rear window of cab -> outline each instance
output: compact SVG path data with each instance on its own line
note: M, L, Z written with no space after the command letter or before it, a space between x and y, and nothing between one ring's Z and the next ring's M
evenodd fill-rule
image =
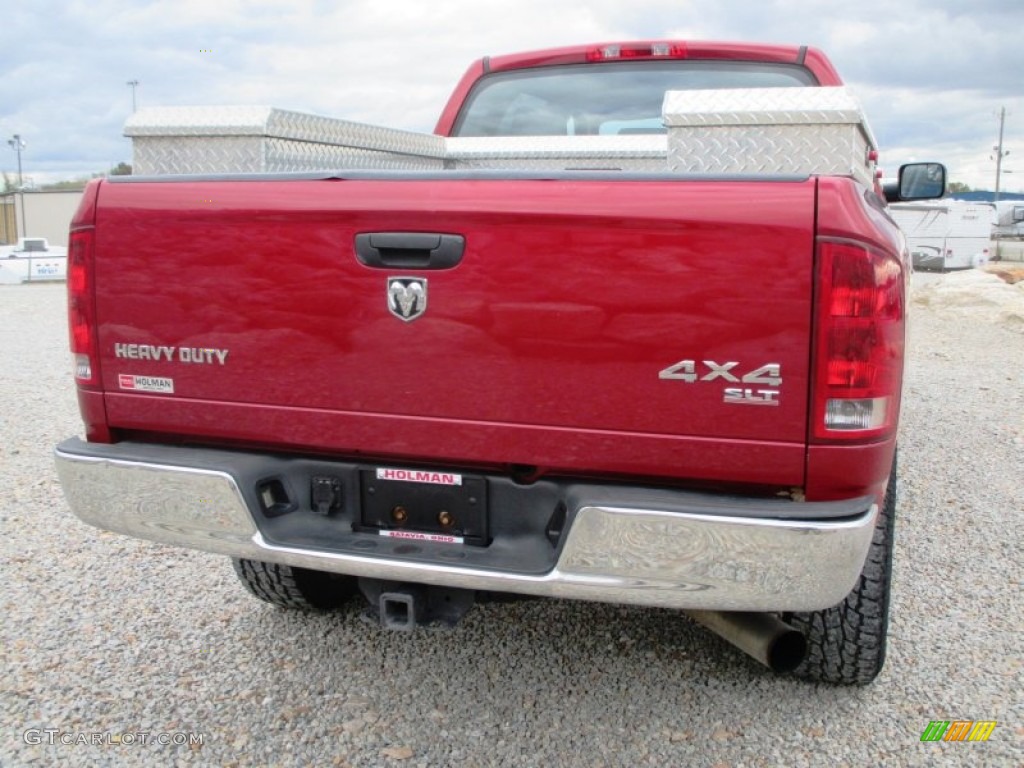
M666 91L744 88L802 87L818 85L813 75L802 66L756 62L675 60L665 61L620 62L557 66L492 73L481 78L474 86L460 112L453 131L454 137L658 134L666 132L662 122L662 103Z

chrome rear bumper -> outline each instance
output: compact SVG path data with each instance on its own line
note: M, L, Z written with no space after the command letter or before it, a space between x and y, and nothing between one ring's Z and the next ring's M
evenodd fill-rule
M110 448L70 439L56 449L56 465L69 506L80 519L96 527L144 539L231 556L371 578L481 590L675 608L735 611L781 611L814 610L835 605L847 595L861 572L872 537L877 508L870 498L847 503L850 513L836 519L835 503L803 503L799 520L765 517L765 509L779 509L778 502L741 499L716 500L713 514L686 510L690 494L681 493L672 510L605 504L590 498L569 511L569 524L554 567L543 573L520 573L440 562L418 562L375 551L378 538L371 534L352 535L353 546L329 551L308 547L279 546L263 537L233 471L129 458L125 447L120 457L111 457ZM190 449L167 447L177 458L188 457ZM459 546L429 543L426 548ZM827 514L815 520L816 508Z

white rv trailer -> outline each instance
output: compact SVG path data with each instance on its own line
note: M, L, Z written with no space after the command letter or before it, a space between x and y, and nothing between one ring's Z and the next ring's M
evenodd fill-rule
M950 200L941 200L932 202L891 204L888 210L906 236L915 269L943 271L976 267L988 261L990 242L995 221L995 209L993 204Z
M1015 237L1024 237L1024 200L1009 200L995 203L997 219L994 236L1010 238Z

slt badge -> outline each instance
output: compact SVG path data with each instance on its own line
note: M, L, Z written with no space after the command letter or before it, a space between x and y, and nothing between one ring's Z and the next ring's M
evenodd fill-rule
M427 303L427 282L426 278L402 277L388 278L387 293L387 302L389 311L398 318L406 322L414 320L424 314Z

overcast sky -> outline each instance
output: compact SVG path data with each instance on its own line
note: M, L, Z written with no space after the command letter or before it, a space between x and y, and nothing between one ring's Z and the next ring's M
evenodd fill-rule
M130 161L130 142L121 133L132 108L132 90L125 82L138 79L138 106L241 104L267 105L414 130L431 131L451 88L471 61L482 56L577 43L639 39L705 39L807 44L823 49L862 102L882 149L881 166L889 170L911 159L941 159L951 168L951 178L978 188L993 188L1000 107L1006 107L1004 191L1024 191L1024 0L586 0L180 0L157 2L106 0L52 2L5 2L0 22L0 171L15 172L16 156L5 141L17 132L25 140L24 173L38 183L104 171L120 161Z

